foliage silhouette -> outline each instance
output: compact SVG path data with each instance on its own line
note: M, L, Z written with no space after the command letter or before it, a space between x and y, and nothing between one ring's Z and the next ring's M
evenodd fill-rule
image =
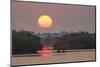
M64 35L58 39L58 41L53 45L54 49L58 50L59 53L61 49L62 50L63 50L64 53L64 50L71 49L95 49L96 47L96 38L95 33L81 32L77 32L75 33L69 33L65 35Z
M14 30L12 32L12 53L15 54L19 54L32 53L36 53L36 51L40 49L42 47L40 41L40 37L36 36L33 32L23 31L25 30L21 31L18 31L18 32Z

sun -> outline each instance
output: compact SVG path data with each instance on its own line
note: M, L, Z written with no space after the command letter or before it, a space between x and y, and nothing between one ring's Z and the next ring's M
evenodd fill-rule
M38 25L42 28L50 28L51 27L53 22L51 17L47 15L43 15L39 17L38 20Z

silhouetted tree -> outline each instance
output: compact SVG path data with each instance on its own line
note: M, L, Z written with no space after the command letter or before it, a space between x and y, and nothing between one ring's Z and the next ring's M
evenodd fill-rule
M20 31L18 32L14 30L12 32L12 53L14 54L18 54L31 53L36 53L36 51L40 49L42 47L40 41L40 37L39 37L32 32L24 31Z
M54 49L55 49L59 50L57 51L60 52L60 50L73 49L89 49L96 48L96 40L95 36L96 38L95 33L81 32L77 32L75 33L71 33L64 35L58 39L58 41L53 45ZM64 51L63 50L63 52L64 52Z

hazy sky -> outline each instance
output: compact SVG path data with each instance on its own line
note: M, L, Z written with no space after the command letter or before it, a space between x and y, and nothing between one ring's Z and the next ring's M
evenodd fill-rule
M26 2L12 2L12 10L11 14L12 13L11 17L12 29L19 30L23 30L37 32L58 32L65 31L70 32L74 31L72 32L83 31L94 32L95 30L95 6L83 6L75 5L71 5L65 4L67 5L55 4L40 3ZM40 16L42 15L47 15L51 16L53 20L53 24L50 28L46 29L41 28L38 26L38 22L37 21L39 17Z

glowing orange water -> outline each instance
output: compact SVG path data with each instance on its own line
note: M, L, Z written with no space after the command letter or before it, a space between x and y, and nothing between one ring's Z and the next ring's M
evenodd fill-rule
M48 46L45 46L41 49L43 50L38 51L39 54L44 57L50 57L52 54L52 48Z

